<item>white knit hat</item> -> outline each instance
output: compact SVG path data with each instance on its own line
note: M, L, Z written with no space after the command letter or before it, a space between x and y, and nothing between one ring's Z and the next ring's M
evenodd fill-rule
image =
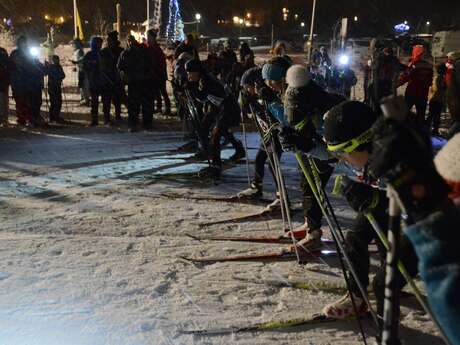
M449 59L456 60L460 58L460 51L452 51L447 54L447 56Z
M286 77L286 81L289 86L293 88L296 88L306 86L311 79L311 75L309 70L306 66L298 64L290 67L287 71Z
M460 183L460 132L448 141L448 142L439 152L436 156L434 160L435 165L439 173L446 181L456 183Z

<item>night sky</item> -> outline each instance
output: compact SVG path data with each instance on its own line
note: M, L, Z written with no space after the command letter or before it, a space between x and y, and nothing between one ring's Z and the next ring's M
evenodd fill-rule
M342 16L359 16L364 26L390 27L404 20L408 20L414 27L429 20L439 29L452 24L460 25L460 1L454 0L318 0L317 24L318 30L328 31L335 21ZM302 20L309 22L312 0L288 0L284 1L264 0L218 0L219 6L216 6L216 0L181 0L184 21L191 20L198 11L203 17L203 22L210 29L215 23L215 19L219 17L231 18L236 15L243 15L247 10L264 15L266 22L275 22L281 19L281 7L288 7L291 13L298 13ZM72 8L72 0L0 0L0 17L14 17L20 15L31 16L48 13L58 15L71 14ZM96 11L111 20L115 17L114 3L120 2L124 7L125 19L140 21L145 18L145 0L78 0L82 17L87 20L93 18ZM271 7L266 4L273 3Z

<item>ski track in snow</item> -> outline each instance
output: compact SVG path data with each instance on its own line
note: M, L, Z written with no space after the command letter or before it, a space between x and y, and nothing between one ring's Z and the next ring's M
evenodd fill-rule
M186 156L166 152L182 144L178 133L122 133L74 131L57 135L45 133L4 136L0 139L0 290L0 345L39 344L93 345L100 344L161 345L184 344L225 344L272 345L277 344L348 345L361 344L356 322L341 322L302 327L284 331L209 337L182 335L178 331L212 327L239 326L273 320L301 318L320 312L323 306L340 296L319 289L300 290L269 283L292 281L325 282L344 285L338 266L315 262L300 266L293 262L273 263L220 263L201 267L182 260L179 256L205 256L277 250L280 246L219 242L207 243L190 239L184 234L257 235L279 235L282 223L279 219L200 227L199 223L237 216L261 210L263 206L187 199L187 195L230 195L246 187L246 166L239 165L226 172L220 185L203 184L196 180L174 181L151 176L180 171L181 166L169 167L173 163L183 163ZM441 344L432 324L411 299L403 302L403 337L407 344ZM289 191L294 199L301 200L298 188L299 177L293 156L287 154L282 159ZM348 227L354 215L341 199L331 198L341 222ZM273 181L267 172L266 197L274 195ZM182 193L184 199L157 197L160 193ZM250 134L249 147L258 147L257 135ZM372 327L366 322L367 333L373 335ZM250 150L250 158L254 159L256 150ZM187 169L196 168L191 162ZM298 214L296 224L302 220Z

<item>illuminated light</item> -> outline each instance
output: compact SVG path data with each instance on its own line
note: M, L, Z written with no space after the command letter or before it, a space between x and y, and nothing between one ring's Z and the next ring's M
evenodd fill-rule
M339 64L343 66L345 66L349 64L350 60L349 56L344 54L339 57Z
M29 50L30 55L33 57L38 57L40 53L39 48L37 47L30 47Z
M356 16L354 16L354 21L357 22L358 21L358 17Z
M169 0L169 17L166 30L166 35L168 42L173 42L178 40L182 41L185 37L184 30L184 26L181 15L179 1L177 0Z
M198 22L199 21L201 20L201 14L200 13L196 13L195 18Z
M300 26L303 27L305 27L305 22L301 22Z
M399 33L403 33L406 32L410 30L410 26L404 23L400 23L402 24L398 24L394 26L395 31Z
M241 17L239 20L239 24L242 25L244 24L244 21Z
M251 19L252 15L249 11L246 15L247 19Z
M45 20L50 20L50 17L47 13L44 17Z
M237 16L234 16L233 18L233 22L234 24L238 24L240 20L241 19Z
M430 25L431 24L429 20L428 22L427 20L426 25Z
M297 20L299 16L297 15L299 14L295 14L294 16L295 20Z
M62 15L59 19L60 24L61 23L64 23L65 21L64 17Z
M405 25L408 25L408 21L406 19L404 22Z

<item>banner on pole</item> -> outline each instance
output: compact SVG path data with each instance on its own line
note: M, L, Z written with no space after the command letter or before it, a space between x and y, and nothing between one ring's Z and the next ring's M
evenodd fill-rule
M82 23L78 8L79 7L75 6L75 14L76 18L75 22L76 26L76 38L77 38L83 41L84 39L84 35Z

